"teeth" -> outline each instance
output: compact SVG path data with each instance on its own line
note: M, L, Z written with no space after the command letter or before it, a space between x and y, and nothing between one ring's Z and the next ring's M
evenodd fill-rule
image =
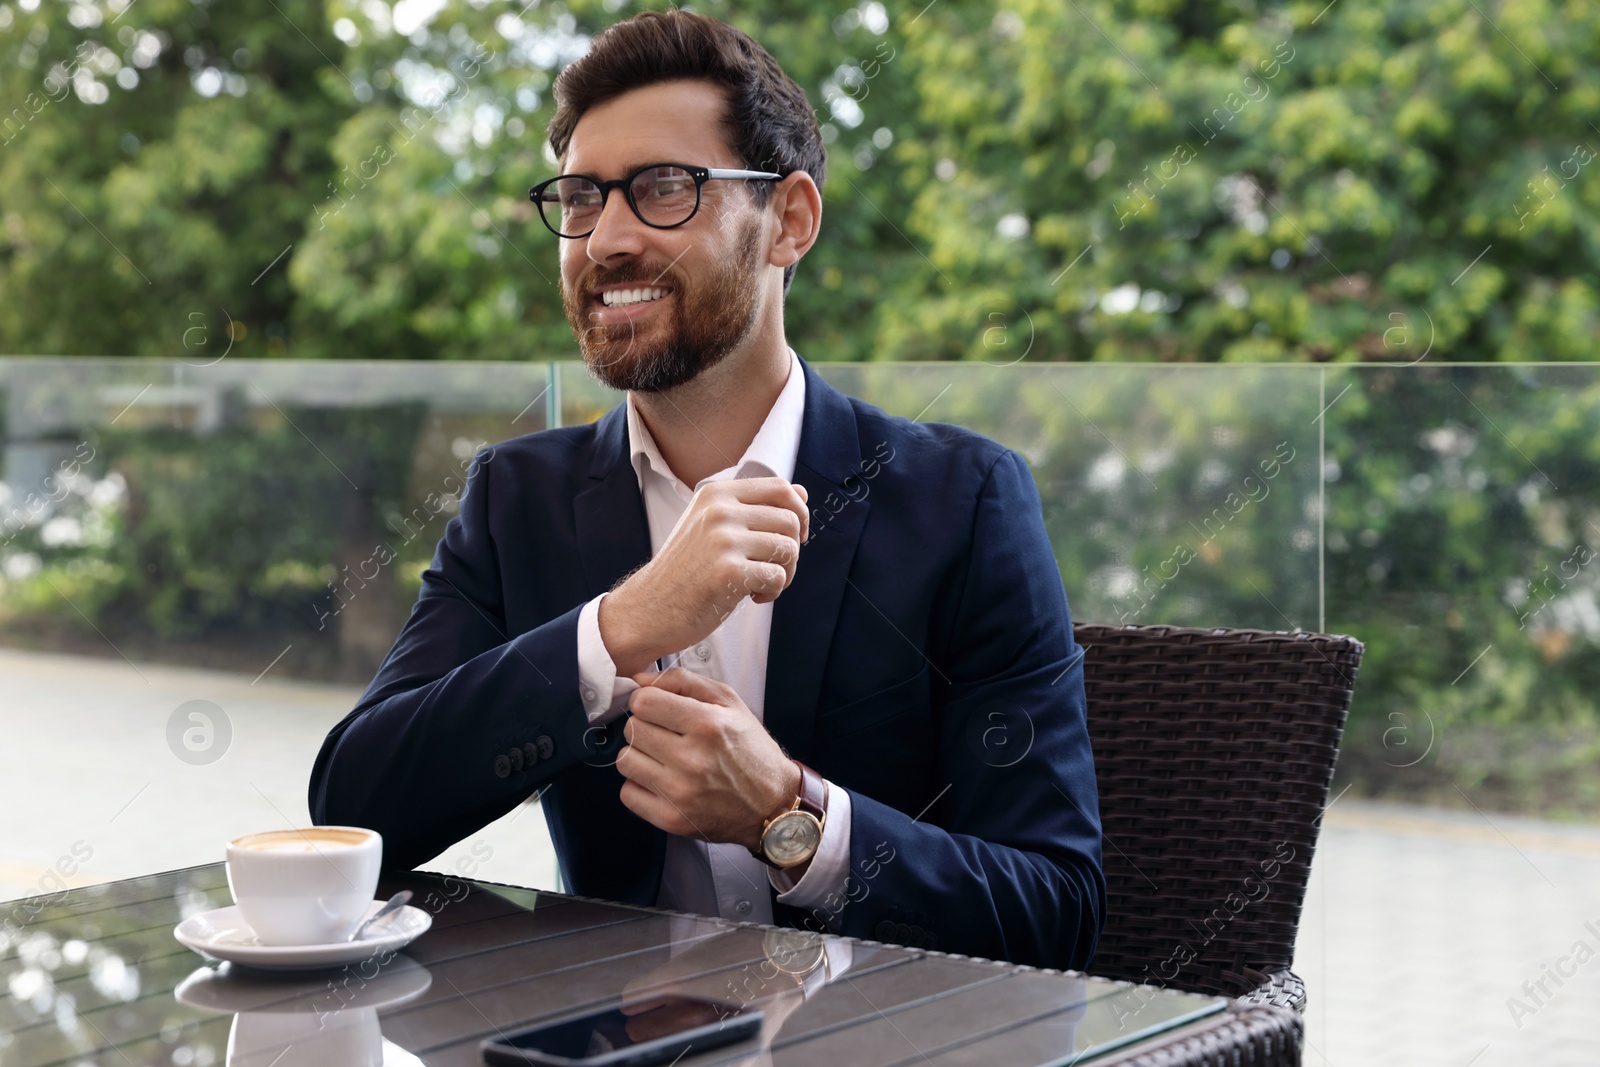
M607 306L623 306L643 301L658 299L667 295L668 290L657 287L633 288L632 289L607 291L602 294L603 303Z

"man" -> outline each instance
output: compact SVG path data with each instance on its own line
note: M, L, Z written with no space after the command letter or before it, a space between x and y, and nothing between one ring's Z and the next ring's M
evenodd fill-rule
M478 458L406 625L356 710L329 733L311 774L310 809L317 823L368 825L384 834L386 867L410 869L501 816L539 789L567 887L580 894L1055 967L1085 967L1104 921L1097 797L1084 719L1081 662L1030 472L1017 454L963 428L897 419L829 387L784 342L783 301L796 264L818 236L825 162L818 126L802 92L755 41L716 20L676 10L645 13L610 28L558 78L550 139L563 175L533 190L544 221L560 237L561 297L590 372L628 397L594 424L540 432L498 445Z

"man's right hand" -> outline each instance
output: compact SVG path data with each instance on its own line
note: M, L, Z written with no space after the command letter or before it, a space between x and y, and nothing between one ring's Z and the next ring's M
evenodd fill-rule
M600 634L621 678L651 667L657 658L689 647L710 635L747 595L758 605L773 601L794 579L800 546L810 537L806 487L774 477L709 482L699 487L676 526L652 559L599 602Z

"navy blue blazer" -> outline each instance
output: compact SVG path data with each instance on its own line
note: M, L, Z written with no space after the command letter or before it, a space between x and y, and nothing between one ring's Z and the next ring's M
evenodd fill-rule
M902 419L828 386L802 359L807 391L794 480L806 486L813 520L791 585L773 603L764 723L785 750L852 794L850 877L844 895L806 912L774 903L776 923L1042 966L1082 969L1092 957L1106 908L1096 784L1085 719L1081 658L1030 470L1018 454L964 427ZM355 710L329 732L312 770L308 803L316 823L370 826L385 838L385 868L410 870L505 814L538 789L566 883L573 893L648 906L657 899L667 836L623 807L615 761L621 726L590 728L579 697L576 627L581 607L650 557L649 532L620 403L593 424L546 430L498 444L476 457L457 516L450 520L407 623Z

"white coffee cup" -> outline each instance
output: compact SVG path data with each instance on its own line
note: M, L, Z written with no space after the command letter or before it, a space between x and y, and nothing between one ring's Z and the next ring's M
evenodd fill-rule
M244 835L229 842L226 849L228 882L237 907L261 944L270 946L326 944L346 940L361 922L374 899L381 864L382 838L377 832L362 827L316 826L304 829L276 830Z

